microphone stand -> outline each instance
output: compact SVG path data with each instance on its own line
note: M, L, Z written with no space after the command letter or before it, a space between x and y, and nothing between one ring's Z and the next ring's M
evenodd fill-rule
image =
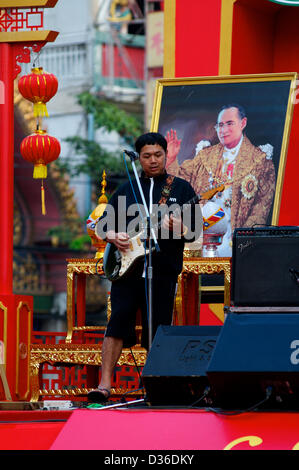
M149 314L148 323L148 339L149 345L148 347L150 351L152 343L152 334L153 330L152 325L152 282L153 278L152 259L152 252L153 242L157 251L160 251L155 232L151 224L151 220L149 212L142 188L140 183L140 179L136 169L135 160L138 159L138 155L133 152L125 152L130 158L138 187L145 210L147 222L146 231L149 237L149 258L147 268L148 290L148 316Z

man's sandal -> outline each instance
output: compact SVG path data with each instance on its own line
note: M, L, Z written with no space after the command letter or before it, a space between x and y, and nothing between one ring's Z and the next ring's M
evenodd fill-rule
M96 403L102 403L108 400L110 396L110 392L108 389L101 387L96 388L98 389L94 389L88 392L87 397L89 402Z

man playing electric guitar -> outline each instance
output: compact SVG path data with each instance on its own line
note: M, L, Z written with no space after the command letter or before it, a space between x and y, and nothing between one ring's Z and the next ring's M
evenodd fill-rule
M136 313L140 308L142 316L142 345L148 348L147 287L147 281L146 256L124 276L112 282L111 291L111 315L104 338L102 350L102 369L101 380L98 388L88 393L88 400L92 402L102 402L107 400L110 395L112 373L121 353L123 347L130 347L136 344L135 328L136 324ZM191 242L200 235L202 227L202 218L199 204L189 206L188 216L184 218L184 213L176 215L166 213L162 221L164 237L157 231L157 240L159 249L152 252L152 326L153 338L159 324L170 325L172 321L173 307L176 290L177 279L182 269L184 245L185 241ZM134 145L139 156L142 172L140 182L150 214L153 214L153 207L161 204L182 206L197 196L188 182L178 177L170 177L166 172L165 168L167 152L167 141L160 133L148 133L139 137ZM132 248L130 238L128 234L128 227L136 215L129 211L133 205L143 206L137 183L133 180L121 186L111 198L105 212L98 223L104 222L103 227L104 237L108 243L113 244L120 253L124 253ZM124 222L121 217L126 217Z

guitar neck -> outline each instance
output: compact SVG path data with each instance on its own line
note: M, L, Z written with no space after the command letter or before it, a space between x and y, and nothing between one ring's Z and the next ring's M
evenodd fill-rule
M208 200L212 198L216 193L221 192L225 189L225 185L221 184L202 193L199 193L187 202L183 204L183 205L176 208L172 213L175 216L179 216L183 211L185 206L193 205L197 203L202 200ZM162 220L161 220L150 227L155 230L156 230L160 228L162 223ZM131 238L136 235L136 231L131 231L133 232L128 233L129 237Z
M200 194L198 194L188 201L181 206L177 207L172 213L175 217L180 215L183 210L185 205L193 205L199 202L201 198ZM151 229L153 229L155 231L161 228L162 220L160 220L154 224L151 224ZM133 231L128 233L129 237L131 238L136 235L136 231Z

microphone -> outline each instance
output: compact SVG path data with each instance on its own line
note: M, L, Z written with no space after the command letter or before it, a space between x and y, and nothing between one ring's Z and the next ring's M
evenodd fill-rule
M139 159L139 155L136 152L132 151L124 150L124 153L128 156L129 156L131 160L134 160Z

